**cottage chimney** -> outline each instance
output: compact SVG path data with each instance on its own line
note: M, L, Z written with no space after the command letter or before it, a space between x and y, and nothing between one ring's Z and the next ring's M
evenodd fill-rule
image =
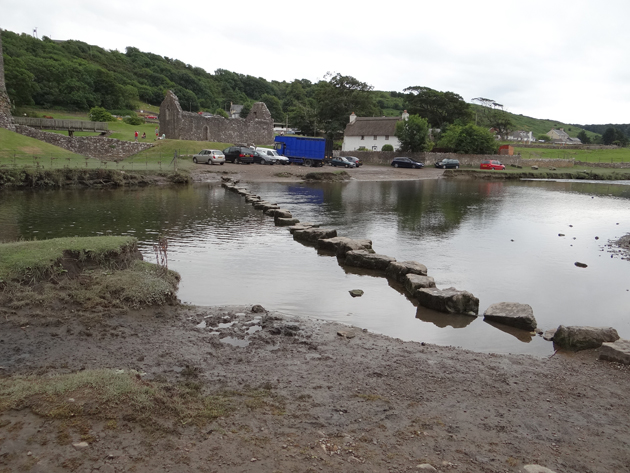
M352 112L349 118L349 122L350 124L354 124L357 118L354 112Z
M402 114L402 120L408 120L409 116L409 112L408 114L407 110L404 110Z

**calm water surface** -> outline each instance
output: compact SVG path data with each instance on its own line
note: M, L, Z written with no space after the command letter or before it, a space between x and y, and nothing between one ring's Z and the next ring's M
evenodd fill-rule
M248 189L291 210L297 218L337 229L341 236L372 239L375 251L403 260L414 260L425 264L439 287L465 289L480 297L480 314L492 303L508 301L531 304L540 327L547 330L561 324L614 326L623 338L630 338L630 263L607 251L605 244L630 232L630 186L606 183L528 182L524 183L433 181L357 182L312 185L265 183L249 183ZM274 226L272 219L253 209L243 198L212 183L181 188L154 188L131 190L79 190L0 193L0 240L114 234L137 236L146 261L156 261L151 248L160 233L169 238L169 267L182 275L179 296L183 302L201 305L261 304L267 309L343 322L403 339L458 346L478 351L547 354L554 352L551 342L465 316L451 316L419 308L398 286L385 279L342 268L334 257L318 255L316 250L294 241L288 230ZM347 292L352 289L364 289L365 296L353 299ZM585 262L589 268L576 268L575 261Z

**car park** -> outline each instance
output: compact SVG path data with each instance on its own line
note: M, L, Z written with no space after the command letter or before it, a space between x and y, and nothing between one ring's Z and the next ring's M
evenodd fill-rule
M250 164L254 162L254 149L247 147L233 146L223 150L225 157L226 161L233 163L240 164Z
M277 151L273 149L257 147L256 151L263 153L274 158L277 164L281 164L286 165L290 164L290 162L288 158L277 153Z
M448 169L458 169L460 165L460 162L456 159L444 159L440 161L435 163L435 167L437 168Z
M395 157L391 163L391 166L395 168L403 167L408 168L414 168L419 169L424 167L424 164L411 158L407 157Z
M349 168L354 168L358 166L355 163L348 160L344 157L333 157L330 161L330 165L336 167L340 167L338 166Z
M480 165L480 169L493 170L505 170L505 165L503 165L500 161L496 160L484 160Z
M223 165L225 162L225 156L223 152L219 150L211 149L204 149L198 153L193 155L192 159L194 163L198 163L217 164Z
M360 167L363 163L361 162L359 158L351 156L345 156L346 160L350 161L355 163L356 167Z
M267 155L268 154L261 152L263 151L254 150L254 163L256 163L266 165L272 165L276 163L276 161L275 157Z

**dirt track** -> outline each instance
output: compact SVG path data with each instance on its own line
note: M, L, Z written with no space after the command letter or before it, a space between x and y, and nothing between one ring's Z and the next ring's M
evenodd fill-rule
M405 169L401 168L395 169L389 166L364 165L354 169L327 166L319 167L308 167L297 165L261 165L257 164L241 165L227 163L221 166L217 165L195 164L193 170L193 176L196 181L217 180L222 175L228 175L243 182L290 182L301 181L308 172L332 172L344 170L350 175L352 179L367 181L434 179L439 177L443 174L444 170L431 167L420 169Z

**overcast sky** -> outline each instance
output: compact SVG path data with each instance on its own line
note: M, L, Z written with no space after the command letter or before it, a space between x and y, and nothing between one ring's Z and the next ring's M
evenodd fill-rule
M532 0L521 2L510 0L392 0L387 2L328 0L314 2L242 0L121 1L57 0L0 0L0 28L20 33L44 35L56 39L73 39L123 52L127 46L176 59L212 72L219 68L279 81L305 78L315 82L329 71L350 75L373 86L376 90L401 91L406 87L418 85L458 93L468 102L479 96L495 100L513 113L580 124L603 123L630 123L630 0Z

